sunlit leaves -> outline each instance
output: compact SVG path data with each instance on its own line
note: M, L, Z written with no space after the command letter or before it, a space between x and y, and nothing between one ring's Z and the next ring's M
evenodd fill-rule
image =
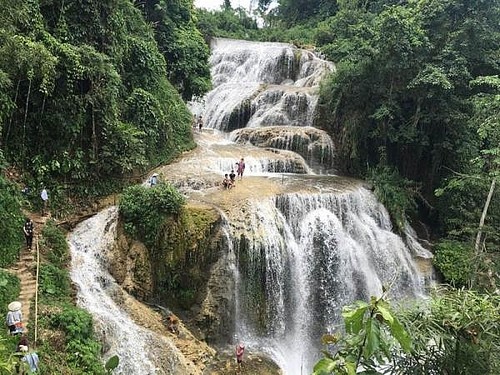
M369 303L358 301L352 305L344 307L342 314L345 325L345 334L342 338L337 335L325 335L322 343L335 347L335 354L326 353L325 357L314 366L314 375L329 374L354 374L358 373L369 374L377 374L377 366L391 361L393 351L397 351L397 342L402 351L408 353L412 347L412 341L408 333L395 315L387 302L382 298L372 297Z

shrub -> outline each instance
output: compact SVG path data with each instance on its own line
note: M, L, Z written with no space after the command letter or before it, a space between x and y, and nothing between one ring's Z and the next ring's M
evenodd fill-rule
M39 288L41 296L46 297L63 298L69 296L71 291L70 282L69 276L67 271L56 266L51 264L42 264L40 267L40 281Z
M58 266L62 266L66 264L69 258L69 250L65 235L62 230L57 227L53 221L49 221L44 227L42 231L43 238L43 242L44 250L48 251L47 256L51 263Z
M62 311L53 315L50 320L50 324L52 328L64 331L66 338L66 347L68 364L70 368L78 369L78 373L104 374L104 369L102 364L99 360L100 356L101 346L97 341L93 339L93 325L92 316L84 310L68 304L63 306Z
M124 219L125 227L128 233L143 241L147 246L151 247L155 244L159 228L167 215L179 213L184 203L184 198L171 184L161 183L152 188L150 188L139 185L131 187L125 190L120 201L120 213Z
M0 221L3 225L0 225L0 267L8 266L16 261L23 239L23 215L21 209L21 197L20 192L16 185L10 183L7 179L0 175Z
M435 255L433 260L434 264L440 271L444 275L445 281L456 287L466 286L470 280L472 275L473 255L471 247L457 241L445 240L438 243L435 248Z
M411 186L412 182L400 176L397 170L391 167L385 166L379 166L369 172L369 179L373 184L375 188L375 194L380 201L387 209L393 222L400 231L403 230L406 221L405 217L414 212L416 205Z
M0 270L0 305L1 311L7 311L7 305L18 297L20 292L20 283L19 279L15 276L5 271Z

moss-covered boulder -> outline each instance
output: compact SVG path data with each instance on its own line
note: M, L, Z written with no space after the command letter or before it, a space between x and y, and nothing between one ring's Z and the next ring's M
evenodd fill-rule
M150 251L151 261L153 266L154 294L171 307L179 307L183 309L189 309L196 303L201 303L206 293L206 284L209 278L211 266L217 261L220 251L220 217L216 210L208 206L195 206L191 205L184 207L178 215L169 216L162 224L159 230L156 247Z

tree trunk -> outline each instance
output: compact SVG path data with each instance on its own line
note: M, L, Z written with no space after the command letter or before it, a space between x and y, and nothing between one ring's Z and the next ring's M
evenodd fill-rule
M474 268L475 270L470 280L469 286L472 288L477 280L479 267L481 263L480 256L481 250L482 228L483 228L487 213L493 194L496 182L496 178L493 178L491 183L489 192L484 206L479 225L475 243L475 250L474 254L475 264Z
M31 91L32 80L30 78L29 80L28 92L27 95L25 105L25 109L23 125L23 130L22 145L23 157L25 157L25 147L26 127L27 119L29 104L29 102Z
M478 231L475 244L475 254L478 255L480 251L480 245L482 234L482 230L487 213L495 187L496 182L496 178L493 178L492 182L491 183L489 192L486 200L480 220Z

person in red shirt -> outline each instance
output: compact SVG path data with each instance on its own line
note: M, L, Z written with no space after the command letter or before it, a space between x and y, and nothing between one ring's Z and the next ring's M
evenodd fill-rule
M239 343L236 347L236 357L237 361L238 371L241 371L241 366L242 366L244 350L245 350L245 346L241 343Z

